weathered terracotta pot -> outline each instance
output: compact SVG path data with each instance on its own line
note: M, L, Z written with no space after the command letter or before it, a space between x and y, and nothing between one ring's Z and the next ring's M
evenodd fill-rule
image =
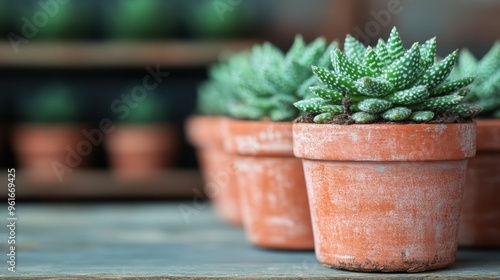
M79 147L79 143L84 139L82 132L83 126L76 124L22 124L13 129L13 148L16 154L20 168L26 173L27 179L33 182L45 184L50 183L54 183L64 179L73 169L84 167L90 152L88 147Z
M475 156L476 123L437 125L418 124L412 125L390 125L386 124L356 125L328 125L296 123L294 127L294 152L296 156L302 158L311 209L317 259L326 266L356 271L378 271L389 272L402 271L415 272L440 268L452 265L456 256L459 215L468 157Z
M171 124L121 124L116 126L115 130L106 135L105 142L106 147L110 160L110 164L118 180L128 181L130 180L134 181L151 180L173 164L176 151L179 145L178 132L175 126Z
M242 226L242 219L238 191L235 181L235 169L233 156L225 152L223 148L222 133L222 129L223 117L198 116L193 116L188 119L186 123L186 131L189 142L196 148L198 159L202 172L205 183L205 191L207 195L212 201L217 212L222 220L235 226Z
M314 243L312 231L309 207L301 161L293 156L292 123L259 122L228 120L226 124L225 135L225 147L227 151L236 155L237 179L242 207L244 227L247 238L252 244L263 247L277 249L298 250L313 249Z
M479 120L477 123L477 152L475 157L469 160L461 217L461 222L459 232L459 245L468 246L479 246L483 247L500 246L500 120Z

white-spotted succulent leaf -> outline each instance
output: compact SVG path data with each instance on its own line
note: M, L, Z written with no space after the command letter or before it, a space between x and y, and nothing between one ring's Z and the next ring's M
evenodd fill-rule
M458 55L457 50L439 62L436 56L436 38L432 38L421 45L415 43L406 51L397 29L394 27L386 44L381 38L375 48L366 47L349 34L346 38L344 52L337 49L332 52L332 70L312 65L312 71L321 84L310 88L314 98L293 103L301 111L317 114L314 122L327 122L333 120L335 115L342 114L348 115L356 123L370 123L379 121L394 122L430 122L439 114L453 114L465 118L470 118L476 115L480 110L480 106L462 106L461 102L468 97L470 85L476 78L472 75L468 75L455 80L448 79L449 75L453 68ZM488 88L497 78L488 78ZM497 57L494 51L489 57ZM485 64L492 69L491 64Z

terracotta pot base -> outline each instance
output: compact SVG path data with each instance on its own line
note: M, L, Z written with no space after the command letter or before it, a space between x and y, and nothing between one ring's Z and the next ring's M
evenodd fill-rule
M237 227L241 227L243 223L241 213L238 191L235 178L236 174L233 156L225 152L223 148L222 133L222 126L225 121L223 117L199 116L193 116L188 119L186 123L186 132L189 142L196 147L198 160L201 169L205 184L205 193L212 201L215 211L223 221Z
M476 157L469 160L468 168L461 215L461 221L459 233L459 246L478 247L500 247L500 120L478 120L477 145L477 152Z
M118 180L127 181L131 180L134 181L151 180L163 170L171 166L173 162L175 151L178 145L178 140L175 126L167 124L159 125L117 125L116 129L107 135L105 139L106 147L108 151L113 172Z
M75 158L74 154L69 152L68 149L76 151L79 143L84 139L82 132L83 126L76 124L22 124L13 131L13 147L17 155L19 163L21 169L25 171L26 179L34 183L41 183L45 185L49 185L60 181L60 179L66 180L71 175L70 171L66 172L66 167L70 170L80 168L86 165L89 155L81 155L77 154L78 158ZM53 164L57 164L60 175L56 174Z
M301 206L308 204L301 159L286 157L241 157L237 157L238 175L238 184L247 239L253 244L262 247L275 249L294 250L314 250L314 245L309 208Z
M225 134L225 149L236 156L236 171L245 231L248 241L254 245L265 248L289 250L312 250L314 246L309 206L301 161L293 156L292 123L260 122L229 120L227 124Z
M319 261L337 268L364 271L419 271L435 269L450 265L455 261L458 224L450 221L458 221L463 180L467 161L419 162L329 162L304 160L304 169L311 205L315 205L311 212L315 225L316 253ZM326 178L336 178L331 181Z
M326 266L355 271L384 272L415 272L438 269L451 265L456 259L458 224L468 158L475 155L475 124L425 125L324 125L295 123L294 128L294 152L303 162L314 232L316 258Z
M212 201L217 214L225 221L234 226L241 227L243 224L241 212L240 201L236 181L235 166L233 156L230 155L219 149L198 149L198 156L201 167L205 183L205 193Z

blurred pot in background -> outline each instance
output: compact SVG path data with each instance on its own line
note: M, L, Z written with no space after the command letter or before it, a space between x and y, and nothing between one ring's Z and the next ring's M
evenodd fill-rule
M177 25L176 1L168 0L115 0L113 1L101 1L104 17L105 28L109 36L115 39L133 40L136 39L160 39L165 37L169 37L175 32Z
M227 89L225 90L214 81L210 81L201 85L198 91L197 114L188 118L185 125L187 137L189 141L196 149L197 157L204 180L206 193L213 203L215 210L222 220L235 226L242 226L242 219L239 200L239 196L236 184L236 172L234 164L234 157L224 151L223 146L222 126L228 113L227 110ZM216 76L219 71L215 65L210 70L209 76Z
M58 83L44 86L36 95L29 98L21 98L17 108L22 122L13 130L13 147L18 159L20 168L26 171L28 179L35 182L46 183L61 181L66 173L70 173L73 169L78 168L85 164L87 157L91 152L91 147L81 145L83 138L82 130L84 126L76 121L79 114L78 103L71 90L64 85Z
M128 114L124 113L115 130L107 135L105 139L106 148L110 159L110 163L113 170L118 179L123 180L131 180L135 181L148 180L155 178L165 169L169 167L173 164L176 151L179 145L179 134L175 125L166 121L168 109L163 106L163 100L152 93L150 93L143 101L139 101L128 108Z

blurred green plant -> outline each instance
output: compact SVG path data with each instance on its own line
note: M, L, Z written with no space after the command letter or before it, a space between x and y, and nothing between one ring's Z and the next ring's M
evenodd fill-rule
M53 84L51 85L43 86L35 95L19 99L20 103L17 106L21 121L32 123L69 123L76 122L80 114L80 108L73 92L66 86L62 84Z
M481 112L481 106L474 104L461 104L462 100L469 94L470 90L469 86L476 78L471 76L452 81L446 79L453 68L458 55L458 50L436 63L436 39L432 38L421 45L415 43L409 50L405 50L397 29L394 27L386 43L380 38L376 47L366 47L352 36L347 35L344 46L344 52L337 49L330 54L333 72L320 66L311 66L315 75L323 86L314 86L309 89L317 96L293 104L302 111L315 114L314 122L321 123L333 120L335 115L346 114L356 123L372 123L380 120L392 122L398 122L407 120L415 122L427 122L433 120L436 113L457 115L463 118L470 118Z
M254 13L251 5L247 5L247 3L240 3L236 5L231 5L232 1L218 0L200 0L196 1L188 1L187 14L189 15L183 19L190 32L197 37L207 37L212 38L244 36L246 31L248 31ZM217 11L218 7L220 7L216 5L225 5L226 9L223 14ZM224 6L219 8L224 9Z
M119 122L125 123L136 124L140 124L159 123L167 121L170 116L170 110L168 102L166 102L165 98L160 98L156 92L149 92L144 100L136 102L134 105L129 107L129 114L122 120Z
M327 67L329 60L328 50L332 50L338 46L338 42L333 42L328 46L324 39L318 38L307 46L301 36L296 36L294 43L286 54L269 42L259 45L255 45L251 51L239 53L230 57L228 61L215 66L211 71L211 78L219 85L218 89L226 92L227 97L220 102L228 102L227 109L228 114L236 119L256 120L269 119L273 121L286 121L291 120L298 116L298 111L292 104L307 95L309 86L317 84L310 69L311 63Z
M459 78L475 74L477 77L476 81L472 84L471 94L466 97L465 102L471 102L476 103L483 107L483 111L477 116L481 118L500 118L500 41L497 41L486 54L480 60L476 59L472 53L469 50L465 49L460 52L457 66L452 73L453 76Z
M128 40L133 39L149 39L160 38L170 34L175 30L177 21L175 1L169 0L120 0L116 1L102 1L106 12L106 17L108 21L108 31L111 37Z

